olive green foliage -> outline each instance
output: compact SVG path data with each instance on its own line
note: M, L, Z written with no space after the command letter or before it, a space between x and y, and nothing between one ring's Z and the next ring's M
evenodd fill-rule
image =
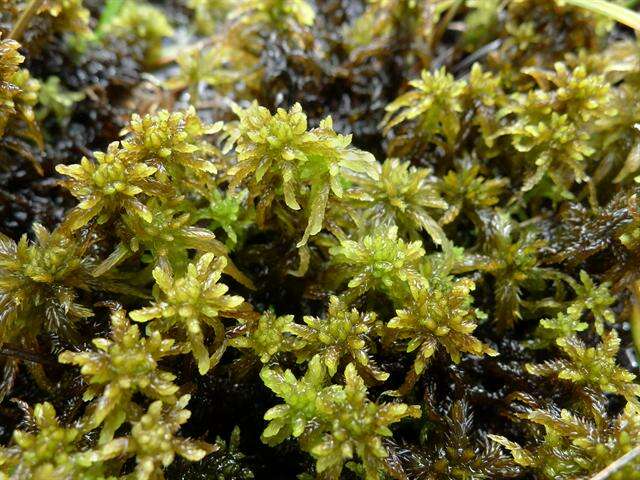
M418 63L424 65L432 53L431 44L431 39L434 32L434 23L429 18L438 19L443 13L441 8L432 9L428 4L403 0L382 1L367 2L364 10L361 15L354 19L344 27L344 44L355 53L360 50L375 52L379 49L383 48L396 39L399 33L407 33L411 40L410 45L405 45Z
M5 38L10 38L20 42L21 51L25 56L30 67L20 70L13 83L20 88L15 90L24 106L32 110L38 100L38 90L40 82L31 75L31 58L38 57L43 59L48 47L60 40L64 41L70 49L75 45L82 44L85 38L91 36L91 13L82 0L44 0L33 3L20 0L8 0L3 2L0 14L0 34ZM35 145L22 145L18 153L35 164L33 167L43 172L39 162L44 146L39 123L31 116L24 119L31 135L28 144L35 143ZM53 69L48 75L45 70L35 76L42 79L58 75L59 69ZM17 127L11 128L17 132L21 129ZM15 152L16 148L9 148Z
M496 135L508 135L516 151L520 152L525 163L531 166L522 186L522 190L529 190L541 181L547 174L556 185L566 189L575 181L581 182L587 180L585 164L595 151L591 138L597 130L593 129L595 120L615 115L617 111L612 105L612 98L609 85L603 76L588 75L584 67L577 67L570 72L565 64L555 63L553 72L533 69L524 70L538 83L540 88L526 93L513 93L511 103L503 108L499 115L517 115L517 119L508 126L500 130Z
M468 403L461 401L456 401L445 415L437 415L433 422L446 425L448 430L447 437L434 442L427 428L421 433L419 446L411 446L406 450L400 452L397 458L398 463L408 465L407 474L414 478L429 480L456 480L462 478L472 478L482 480L487 480L497 478L514 478L520 473L518 466L500 447L497 441L482 442L473 434L474 418Z
M340 199L343 195L342 175L344 170L365 173L376 180L379 176L373 155L350 146L351 137L338 134L334 131L331 117L325 118L316 129L308 130L306 116L298 103L288 111L279 109L274 116L265 108L254 103L245 110L236 109L241 124L230 135L235 140L238 163L230 168L228 173L233 177L230 186L231 190L244 183L248 186L250 198L257 201L257 216L259 222L264 222L267 212L275 200L282 201L288 209L296 211L303 209L299 202L303 202L307 222L302 238L298 243L299 247L306 244L309 237L317 234L322 228L326 209L331 193Z
M630 451L635 445L633 439L638 433L638 413L637 404L628 403L619 416L609 419L602 409L602 404L598 405L599 409L594 412L593 419L581 417L567 410L553 411L538 409L530 409L519 415L523 419L540 428L536 435L539 439L538 445L532 450L526 449L500 436L490 436L493 440L505 446L512 454L516 462L523 467L534 467L544 479L565 479L582 477L590 472L602 470L614 461ZM638 478L638 468L632 464L628 464L608 477L617 480Z
M474 288L474 283L469 279L461 279L453 282L449 279L435 279L432 283L419 282L410 282L411 299L405 308L396 311L396 316L388 322L388 326L399 338L408 339L407 352L417 352L414 367L417 374L422 373L428 361L438 347L443 345L454 362L459 362L461 352L467 352L478 355L486 354L497 355L496 351L485 345L472 335L476 327L476 317L482 317L482 312L478 312L471 307L472 298L469 294Z
M462 213L475 222L479 223L479 211L496 205L509 182L508 178L486 178L481 175L480 164L466 157L456 162L455 170L451 170L438 182L438 188L449 207L443 217L443 223L449 223L455 220Z
M410 282L419 277L418 266L425 252L421 241L407 242L398 237L398 227L394 226L387 229L379 229L374 233L366 236L359 241L349 240L343 240L330 250L332 263L342 268L349 281L347 286L355 292L362 293L369 291L375 291L385 294L391 299L405 299L408 293Z
M384 459L389 454L382 443L383 438L392 435L388 426L406 417L420 416L420 407L398 403L377 404L367 398L367 390L363 380L358 375L354 364L349 364L345 370L345 385L324 386L327 378L327 372L320 357L316 356L309 363L307 372L303 378L297 379L290 370L284 372L267 369L262 369L261 376L266 385L286 402L267 411L264 418L270 422L263 434L263 439L270 444L276 444L291 436L300 438L301 446L315 458L317 471L327 478L339 478L345 462L356 455L362 460L367 478L378 479L384 466Z
M415 119L417 131L422 133L425 137L425 141L440 141L447 144L454 144L460 129L459 112L462 112L461 98L466 88L465 82L455 80L453 76L447 73L443 68L434 73L424 70L420 79L411 81L410 86L414 89L402 95L386 107L388 113L385 119L385 133L397 125Z
M392 130L398 130L398 136L391 141L390 151L404 152L414 144L435 144L449 153L459 139L465 111L470 109L474 110L473 122L483 133L485 143L491 145L497 128L495 118L498 108L506 101L498 78L490 72L484 72L479 64L475 64L471 70L468 80L457 80L443 68L433 73L427 70L422 70L420 78L408 82L412 89L397 98L385 108L386 114L382 123L384 133L388 134Z
M45 118L52 113L58 122L63 125L68 123L74 104L85 99L85 94L81 92L68 91L61 87L60 77L53 76L48 78L46 82L42 83L39 93L38 100L40 108L37 113L38 117Z
M638 2L522 0L330 0L183 0L164 2L54 0L8 1L0 7L0 446L0 480L339 479L388 480L590 479L622 457L624 462L608 479L640 479L640 460L623 455L640 450L638 359L640 348L640 113L640 47L629 24L637 17L621 8Z
M414 239L419 237L419 233L422 229L427 232L435 243L441 244L447 239L441 228L433 217L436 212L441 212L449 206L441 197L432 179L430 169L413 167L407 162L401 162L397 159L387 159L378 169L379 173L374 176L361 176L353 178L354 187L349 191L350 197L375 205L371 210L371 218L366 219L374 225L382 227L390 227L397 226L402 234Z
M375 335L380 326L374 313L360 314L356 309L348 310L336 296L330 299L326 319L304 316L304 325L292 323L285 327L286 331L293 334L299 339L301 346L296 351L296 356L299 361L305 361L315 356L319 357L327 369L330 376L335 375L339 365L343 359L349 360L378 380L384 381L390 376L386 373L381 371L375 364L368 350L370 341Z
M42 138L40 129L35 117L34 107L37 102L40 83L31 77L29 70L20 67L26 58L19 53L20 44L10 39L1 39L0 44L0 132L2 136L0 143L1 152L3 156L17 154L33 163L35 168L41 172L40 164L36 162L32 150L34 146L38 149L42 148Z
M190 461L198 461L213 450L212 446L202 442L184 438L177 435L178 431L191 415L190 411L185 409L190 399L190 395L184 395L178 399L175 405L167 406L161 401L156 401L151 404L146 412L136 421L132 423L131 436L114 440L112 449L116 451L121 455L135 456L136 463L133 477L141 480L164 479L163 468L173 463L176 454Z
M640 393L640 386L633 382L635 375L616 365L615 359L620 346L620 340L613 330L602 337L602 343L594 347L586 347L577 337L563 337L556 341L565 358L548 361L542 364L527 365L527 370L532 374L540 376L551 376L589 387L603 393L615 393L625 396L629 402L637 402L637 397Z
M165 84L168 88L179 90L187 89L192 103L197 103L202 87L214 88L220 91L227 91L248 73L242 67L242 54L229 46L218 48L197 46L181 53L176 60L179 67L179 73L168 80Z
M57 167L59 172L70 177L65 185L80 202L73 212L68 216L68 227L73 230L80 228L96 217L97 223L105 223L112 215L119 213L122 209L141 216L145 221L150 222L152 217L148 209L135 197L140 194L145 193L145 189L148 185L147 181L158 169L138 161L131 161L121 148L117 142L110 144L107 152L95 152L95 163L84 156L80 164L68 165L61 165Z
M187 182L191 181L187 172L191 175L195 174L215 173L216 169L210 158L213 148L203 139L205 135L215 133L221 129L222 123L211 125L204 124L197 115L194 109L190 109L185 112L171 112L163 110L153 115L146 115L142 117L133 114L129 125L124 132L128 134L122 146L127 155L157 167L159 180L166 183L171 179Z
M33 431L15 430L13 436L14 445L0 449L0 465L3 470L0 474L0 478L23 480L31 479L35 480L56 479L84 479L97 480L109 478L105 474L105 461L116 456L114 452L95 450L84 450L80 448L81 438L81 432L76 428L69 428L60 424L53 406L47 402L35 405L32 415Z
M69 216L69 229L78 229L95 217L99 223L105 223L112 216L123 211L138 216L146 222L151 223L153 216L140 198L157 196L169 187L171 179L188 184L194 180L185 177L185 170L194 174L202 172L215 172L215 166L206 155L210 147L202 143L201 136L219 130L220 126L204 126L191 109L185 112L173 113L163 111L144 117L134 116L127 130L129 134L122 143L116 142L110 144L106 152L95 152L95 162L84 157L80 164L56 167L59 172L69 177L66 184L74 196L81 201Z
M173 374L161 370L158 366L158 361L168 355L180 353L174 346L174 339L163 339L158 331L152 333L148 338L141 338L138 326L129 324L125 312L120 309L113 313L111 320L111 338L94 338L93 343L96 350L81 352L66 351L60 354L59 361L80 366L81 372L87 379L89 386L82 396L85 401L92 401L89 427L93 428L104 423L101 433L101 443L111 440L115 432L125 420L139 416L139 408L133 401L133 395L139 391L151 399L159 399L167 403L175 403L175 398L178 388L172 381L176 378Z
M37 335L43 330L70 337L74 337L77 320L92 316L92 310L76 302L78 290L90 288L89 264L83 257L87 247L86 241L82 243L58 229L49 233L42 225L34 224L35 243L29 242L25 234L17 243L0 233L0 304L2 308L0 318L4 326L0 336L2 342L18 341L32 345L37 342Z
M25 48L34 53L40 53L42 48L57 34L68 36L88 34L89 30L90 13L81 0L46 0L34 5L35 9L33 21L25 25L24 36L30 40ZM19 0L7 0L3 6L3 16L9 24L3 27L11 26L15 27L21 15L26 9L27 5Z
M173 30L163 11L146 2L125 0L119 11L106 25L102 25L101 34L107 38L111 37L120 38L140 49L139 56L146 65L152 65L160 60L162 52L162 43L163 39L173 34Z
M152 273L156 283L155 300L150 306L129 313L132 319L139 322L153 321L147 325L150 332L165 332L175 328L183 333L184 339L197 362L200 373L204 374L217 363L225 348L224 327L221 317L232 317L244 301L242 297L235 295L227 295L228 287L218 281L227 262L224 257L214 258L214 254L206 253L195 263L190 263L184 275L176 278L170 266L164 264L155 268ZM204 326L209 326L215 333L215 349L211 356L204 342Z
M243 242L248 232L255 220L255 213L248 203L248 192L244 191L238 192L233 195L227 192L224 193L217 189L213 189L210 193L209 200L209 204L205 206L198 211L196 216L197 220L209 219L209 229L213 231L221 231L226 237L225 245L230 250L238 248Z
M18 52L19 44L12 40L1 40L0 47L0 53L1 57L0 72L2 84L2 102L2 121L1 123L3 132L11 115L15 113L15 108L14 97L21 92L12 81L18 70L20 64L24 61L24 57Z
M240 440L240 429L236 426L231 433L229 441L226 441L217 436L214 446L215 450L202 461L197 463L175 462L170 467L170 478L174 478L187 480L193 478L210 478L216 480L247 480L255 478L254 474L246 464L246 455L239 450Z
M253 329L243 335L230 339L229 345L241 349L249 349L258 357L262 363L269 363L274 356L296 350L302 346L300 342L288 331L293 324L293 315L277 316L271 311L267 311L261 315Z
M609 307L615 302L615 298L610 292L610 284L606 282L597 286L585 271L580 271L580 277L581 283L571 282L577 297L571 302L565 311L559 312L555 318L541 320L541 336L551 340L567 337L572 333L586 330L590 325L585 320L585 313L592 318L595 330L601 336L604 332L605 324L615 324L615 315Z
M487 272L495 278L494 294L495 298L495 320L503 326L511 326L516 320L522 316L521 307L521 291L526 288L537 289L542 281L554 278L554 272L544 268L540 264L539 254L545 243L534 229L526 228L519 228L516 222L503 212L497 212L488 218L484 218L487 238L482 250L484 254L470 258L470 263L479 269Z

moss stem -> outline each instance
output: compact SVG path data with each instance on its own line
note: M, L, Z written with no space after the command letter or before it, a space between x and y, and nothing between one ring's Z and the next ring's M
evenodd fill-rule
M38 10L44 2L44 0L30 0L27 6L18 19L9 35L9 38L18 41L26 29L32 17L36 14Z
M55 362L38 354L14 348L7 346L3 346L5 347L0 348L0 356L3 356L11 358L19 358L30 362L48 364L56 363Z
M614 4L608 1L602 0L564 0L564 3L583 8L605 16L625 25L637 31L640 31L640 14L622 6Z
M436 48L445 33L448 26L451 22L455 16L463 2L460 0L454 0L451 4L443 20L437 27L432 37L430 46L432 50Z

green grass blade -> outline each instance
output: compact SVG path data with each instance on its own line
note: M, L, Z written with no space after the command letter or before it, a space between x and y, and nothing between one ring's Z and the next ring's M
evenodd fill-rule
M640 14L622 6L603 0L563 0L563 3L568 4L587 9L595 13L601 14L638 31L640 31Z

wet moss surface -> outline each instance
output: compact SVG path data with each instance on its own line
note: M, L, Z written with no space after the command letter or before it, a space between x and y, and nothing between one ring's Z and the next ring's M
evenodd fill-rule
M640 447L638 352L640 345L639 83L640 67L635 2L524 0L199 0L143 2L128 0L11 0L0 9L0 479L397 479L401 480L588 479L609 467L608 479L640 479L640 462L630 457L615 471L610 464Z

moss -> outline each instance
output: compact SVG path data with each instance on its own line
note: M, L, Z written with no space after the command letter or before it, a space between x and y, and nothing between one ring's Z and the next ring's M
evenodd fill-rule
M480 355L484 354L497 355L496 351L483 344L471 334L476 327L475 323L478 317L482 318L482 312L477 312L470 306L471 298L469 294L474 287L473 282L468 279L461 279L454 283L447 279L435 279L430 285L420 282L410 283L411 299L406 303L406 307L396 311L396 315L386 324L398 338L408 339L407 352L417 352L414 367L416 374L421 374L430 358L438 347L443 346L455 362L459 362L461 351Z
M331 249L332 261L335 265L343 268L345 276L349 279L347 286L355 293L361 294L370 291L376 291L386 295L393 300L401 301L408 297L410 281L419 277L418 266L425 253L421 241L407 242L398 237L398 229L396 225L385 231L380 230L357 241L345 239Z
M107 23L101 26L101 35L107 37L123 38L126 42L135 43L140 42L142 47L140 54L142 62L148 65L153 65L160 60L162 52L162 39L173 34L173 29L164 13L149 3L143 2L125 1L115 16Z
M61 87L59 78L55 76L51 76L42 84L38 99L41 108L36 112L39 117L44 118L51 114L53 114L58 122L64 125L68 122L74 105L85 98L84 93L80 92L67 91Z
M198 263L189 263L184 275L176 278L170 266L165 264L154 268L153 275L157 286L155 290L156 301L150 306L130 313L132 320L143 322L154 320L148 327L150 331L166 331L175 326L184 332L185 341L197 362L200 374L204 374L217 363L225 348L225 328L219 316L234 316L233 312L241 306L245 299L236 295L227 295L228 287L218 281L226 264L224 257L214 259L214 254L208 253L199 258ZM210 356L204 343L204 325L210 326L216 334L216 349Z
M637 16L608 2L549 1L271 0L142 2L5 1L0 12L0 437L0 478L15 479L392 479L590 478L639 446L637 359L639 344L640 170L638 46L628 26ZM640 463L628 457L611 478L637 478Z
M95 350L82 352L65 351L58 356L61 363L72 364L80 366L89 386L82 396L85 401L91 401L90 414L87 424L84 428L92 429L102 424L100 443L108 442L124 421L138 416L140 407L133 402L133 395L140 391L150 398L159 399L168 404L175 403L178 387L173 383L174 375L159 368L158 361L163 357L180 353L173 339L163 339L157 331L142 339L137 325L129 325L124 310L118 309L111 316L111 339L97 338L93 340Z
M305 246L309 237L321 231L330 193L339 198L344 194L340 178L341 170L346 169L367 174L373 178L378 178L372 154L350 147L351 138L334 132L331 117L324 119L316 129L307 132L307 119L298 103L287 112L281 109L273 117L267 109L254 104L246 110L235 110L240 119L238 131L231 134L236 141L236 150L239 164L232 166L228 173L233 177L229 187L233 189L243 182L247 183L251 199L261 198L257 208L258 223L266 222L266 212L276 198L284 202L287 208L294 211L302 209L297 197L303 194L307 220L307 224L298 246Z
M364 382L358 375L354 364L349 364L345 370L345 386L335 385L323 387L326 381L327 373L320 356L316 356L310 361L306 375L298 381L289 370L284 372L267 369L262 369L261 376L266 385L286 402L267 411L264 418L270 422L263 434L263 439L270 444L277 444L289 436L299 437L302 448L310 452L316 459L316 469L328 478L339 478L345 462L357 455L361 460L368 478L379 479L388 453L381 440L390 435L389 426L405 417L419 416L421 408L400 403L377 404L369 400Z
M94 315L90 309L77 302L78 291L90 289L89 263L83 257L89 243L69 235L60 230L49 232L42 225L34 224L35 243L29 242L25 234L17 243L0 233L0 269L3 279L0 283L0 297L3 310L2 317L4 325L1 337L5 343L19 340L27 344L35 345L39 334L44 331L69 338L78 337L78 321Z
M80 449L79 445L81 437L78 428L68 428L60 424L53 407L50 403L36 404L32 412L35 431L16 430L13 435L14 445L0 450L0 464L3 468L3 478L22 479L70 478L75 479L84 478L94 480L113 478L106 476L106 461L114 456L106 452Z
M374 204L375 208L370 209L371 217L366 219L367 224L374 226L388 227L397 226L402 235L413 239L420 238L419 232L423 230L427 232L435 243L440 244L446 241L446 237L438 223L434 218L441 212L448 207L447 203L442 199L433 179L430 169L413 167L407 162L402 162L397 159L388 159L383 163L375 177L361 175L352 177L353 186L349 191L350 197L367 203L361 204L365 208L370 204Z

